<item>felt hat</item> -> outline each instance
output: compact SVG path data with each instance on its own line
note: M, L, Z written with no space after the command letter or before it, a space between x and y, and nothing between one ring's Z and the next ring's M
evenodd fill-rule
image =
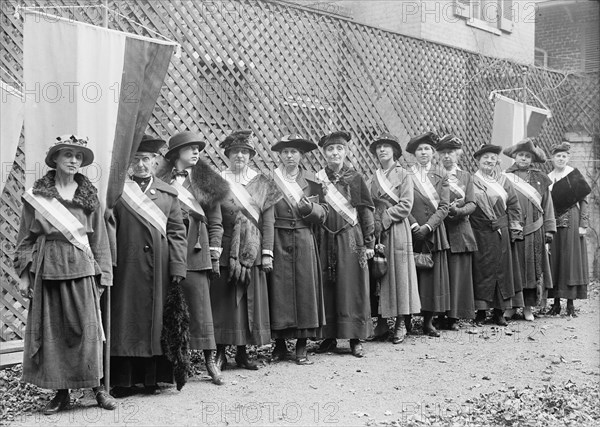
M369 151L373 154L375 154L378 145L385 143L391 145L397 152L398 157L402 154L402 150L399 139L394 135L390 133L385 132L378 136L375 141L372 142L369 147Z
M165 141L159 138L147 134L143 136L141 141L138 147L137 152L158 153L160 148L165 144Z
M319 141L319 146L324 148L329 145L336 144L341 144L345 145L351 140L351 136L349 132L341 130L342 131L335 131L323 136Z
M63 135L56 138L56 142L48 151L45 158L45 163L51 168L56 168L56 163L53 157L59 150L69 148L78 150L83 153L83 158L81 168L90 165L94 159L93 151L87 147L88 139L79 138L75 135L68 135Z
M437 149L437 145L439 140L439 138L435 133L430 131L420 135L411 138L406 147L406 151L412 154L414 154L419 145L423 144L427 144L431 145L435 149Z
M238 130L233 132L229 135L220 143L220 146L224 151L227 156L230 150L234 148L244 148L249 150L252 156L256 155L256 150L254 144L252 140L254 135L251 130Z
M473 157L477 159L477 158L486 153L492 153L498 155L502 152L502 147L497 145L489 144L483 144L473 155Z
M271 151L280 151L286 148L294 148L304 153L311 151L317 148L316 144L304 138L298 134L292 134L284 136L271 147Z
M541 148L535 146L532 139L527 138L516 144L506 148L503 151L504 154L514 159L517 153L525 151L531 153L533 157L533 162L542 163L546 163L546 158L545 154Z
M199 147L199 151L202 151L206 147L206 142L201 140L200 136L193 132L189 131L184 131L176 134L171 137L168 142L168 150L165 155L166 158L169 159L174 155L182 148L193 145L197 145Z
M437 151L462 149L463 147L462 141L457 137L451 134L448 134L441 138L437 146Z

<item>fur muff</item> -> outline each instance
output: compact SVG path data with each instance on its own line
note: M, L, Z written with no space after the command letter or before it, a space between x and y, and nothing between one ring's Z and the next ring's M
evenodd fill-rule
M47 198L55 198L67 207L72 206L81 208L88 215L94 212L99 205L98 192L88 178L80 173L75 174L74 179L78 186L75 192L73 199L69 201L62 198L58 192L55 182L56 176L56 170L51 170L43 177L35 181L32 191L34 195L38 195Z
M565 214L572 206L581 201L592 191L589 185L578 169L574 169L569 174L555 183L551 193L556 214L559 217Z

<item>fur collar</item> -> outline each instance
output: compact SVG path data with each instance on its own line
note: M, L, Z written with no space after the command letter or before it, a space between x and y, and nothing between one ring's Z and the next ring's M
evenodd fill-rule
M190 185L189 190L203 207L208 208L213 207L225 199L229 191L229 184L203 160L199 159L196 165L191 168ZM174 167L168 162L164 161L159 166L156 173L157 177L168 183L172 181L171 173Z
M78 185L73 198L71 201L64 200L57 191L55 184L56 170L51 170L46 175L35 182L32 189L33 194L48 198L55 198L68 207L77 207L83 209L86 214L90 214L94 212L99 205L97 190L92 184L87 177L79 173L76 174L74 178Z

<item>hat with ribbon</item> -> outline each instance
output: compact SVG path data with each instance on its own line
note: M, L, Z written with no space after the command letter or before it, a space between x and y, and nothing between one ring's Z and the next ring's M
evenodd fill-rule
M385 132L380 135L371 143L369 147L369 151L374 155L378 146L385 143L390 145L394 148L397 153L398 158L402 154L402 150L399 139L394 135L390 133Z
M437 146L437 151L450 150L457 150L463 148L463 143L459 138L452 134L448 134L441 138Z
M294 148L304 153L311 151L317 148L316 144L304 138L298 134L292 134L284 136L271 147L271 151L280 151L286 148Z
M56 168L56 163L54 159L55 153L62 149L72 149L80 151L83 153L83 158L81 168L90 165L94 159L93 151L87 147L88 141L87 137L85 138L80 138L75 135L68 135L63 135L56 138L57 142L49 149L46 155L45 160L46 165L52 168Z
M256 155L256 151L253 140L255 137L251 130L238 130L233 132L229 135L221 142L219 146L224 150L226 156L228 156L229 151L234 148L244 148L250 151L251 155L252 156Z
M435 149L437 149L437 145L439 141L439 137L433 132L430 131L423 134L414 137L410 139L406 147L406 151L412 154L414 154L419 146L423 144L427 144L431 146Z

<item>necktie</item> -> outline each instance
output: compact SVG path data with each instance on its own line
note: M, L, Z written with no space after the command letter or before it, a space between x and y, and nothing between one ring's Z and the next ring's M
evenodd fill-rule
M188 176L188 172L187 170L177 171L175 168L172 172L172 177L175 178L179 176L181 176L185 178Z

